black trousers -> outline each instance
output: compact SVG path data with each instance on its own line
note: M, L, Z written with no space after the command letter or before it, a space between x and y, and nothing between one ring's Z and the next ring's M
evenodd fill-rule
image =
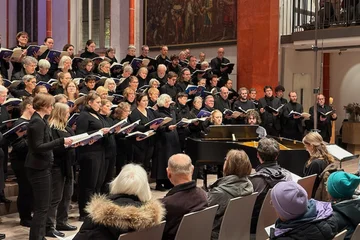
M51 193L51 201L47 217L46 225L46 229L55 228L56 223L55 221L57 214L57 209L60 202L62 198L64 186L65 179L61 171L60 167L56 166L54 166L51 170L52 181L51 186L52 186Z
M30 229L29 240L43 240L45 233L46 221L51 199L51 169L49 168L43 170L39 170L28 168L26 170L29 181L33 190L33 217Z
M100 193L101 188L103 185L105 177L105 157L103 151L99 152L81 153L79 160L80 169L79 174L79 192L78 190L79 195L78 200L80 217L84 217L88 215L85 211L86 204L90 199L92 195L96 193Z
M11 165L17 179L19 191L18 194L17 202L17 206L19 214L21 220L30 220L32 219L31 212L32 214L33 204L33 194L31 185L29 181L26 173L26 169L24 166L24 161L21 161L13 159L12 158Z
M106 194L109 193L109 183L113 180L114 176L114 172L116 160L116 155L114 156L106 156L105 159L105 176L103 185L100 192Z
M66 176L65 179L63 190L62 198L59 204L57 209L56 222L57 225L61 224L64 225L68 222L68 214L70 206L71 200L74 190L74 180L73 171L70 171L71 175L70 176Z

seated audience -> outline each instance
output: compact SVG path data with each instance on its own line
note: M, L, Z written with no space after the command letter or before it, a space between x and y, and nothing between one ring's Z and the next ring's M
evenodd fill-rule
M271 138L262 138L258 143L257 152L257 156L259 160L260 164L255 169L256 173L250 175L250 179L253 185L254 191L259 193L253 210L251 226L251 233L255 233L260 210L265 197L269 189L273 188L278 182L284 181L288 181L292 180L291 173L285 169L280 167L277 162L277 158L280 152L279 146L278 142Z
M151 200L151 193L146 172L141 166L133 164L129 164L124 166L120 173L110 184L110 196L100 195L94 195L88 205L86 209L89 215L85 220L80 230L74 238L74 240L102 239L111 240L117 240L121 234L133 231L137 231L155 226L161 222L165 214L164 208L158 200Z
M327 181L327 190L329 194L332 199L332 207L334 211L334 215L337 221L338 225L338 233L346 229L347 233L345 237L345 240L351 239L351 237L356 227L360 222L360 199L358 195L355 196L355 191L358 187L360 182L360 177L346 172L341 171L337 171L330 175Z
M334 162L334 158L327 150L325 143L323 139L319 133L315 132L310 132L303 138L303 142L307 152L309 153L310 157L306 163L304 169L304 176L308 176L310 175L317 174L317 178L316 178L312 194L312 197L315 197L315 194L320 184L321 180L320 175L325 169L328 165Z
M166 195L162 200L166 210L166 223L162 240L170 240L174 239L183 216L188 213L203 210L208 206L206 194L202 189L196 187L196 182L192 180L192 176L194 167L190 158L190 157L184 154L177 154L170 157L168 162L167 173L169 179L174 186Z
M212 234L212 239L218 239L219 235L220 228L225 211L229 202L232 198L249 195L253 193L253 186L248 177L251 173L252 167L249 159L247 154L242 150L235 150L233 149L228 152L226 156L223 168L223 173L224 177L220 178L213 184L209 187L208 198L208 202L210 206L220 204L215 217Z
M317 201L313 199L308 200L308 196L306 191L302 186L292 181L287 182L281 182L275 185L271 192L271 202L278 216L279 217L275 223L275 229L271 229L270 235L270 239L284 239L282 240L290 239L319 240L331 240L337 233L337 224L336 219L333 214L333 210L331 207L331 203Z

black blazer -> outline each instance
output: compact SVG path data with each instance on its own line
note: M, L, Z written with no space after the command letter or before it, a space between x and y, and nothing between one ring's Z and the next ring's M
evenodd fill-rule
M55 140L52 139L50 127L49 126L45 119L41 118L41 117L36 111L32 116L28 125L27 131L28 139L28 152L25 163L25 167L39 170L43 170L47 168L50 168L53 162L53 149L64 144L64 138L59 138Z

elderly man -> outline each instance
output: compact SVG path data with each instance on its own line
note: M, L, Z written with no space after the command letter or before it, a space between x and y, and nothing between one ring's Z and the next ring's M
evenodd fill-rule
M126 56L125 58L121 60L121 64L125 63L126 62L131 63L131 62L135 57L136 47L133 45L129 45L128 47L128 51Z
M163 201L166 211L166 223L162 240L170 240L174 239L180 223L184 215L188 213L202 210L208 206L206 193L201 189L196 186L196 182L191 180L194 168L190 157L184 154L176 154L169 158L167 170L167 175L169 179L174 186L163 199Z
M116 88L116 93L118 94L122 94L125 88L128 87L129 83L129 77L132 75L133 71L133 67L132 69L131 65L126 65L123 70L123 72L120 76L120 81L119 85Z
M233 67L232 68L227 66L222 66L222 64L226 64L231 62L226 58L224 57L225 51L224 53L224 48L219 48L217 52L217 57L212 59L210 63L211 69L212 67L212 72L220 77L221 77L220 86L220 87L225 85L227 79L228 80L229 78L229 74L231 74Z
M148 75L148 78L151 79L155 78L156 79L159 81L161 86L167 83L167 78L166 74L167 68L164 64L159 64L157 68L157 71L152 73Z
M273 188L278 182L284 181L288 181L292 180L291 173L285 169L281 168L277 163L277 159L280 152L280 150L278 142L271 138L262 138L258 144L257 153L257 157L260 163L255 169L256 173L250 175L250 179L253 185L254 191L259 193L254 208L252 216L251 229L251 233L255 233L259 214L262 204L267 193L269 189Z
M337 119L337 115L333 110L331 106L325 104L325 98L323 94L319 94L317 97L317 109L318 113L317 116L318 124L317 128L319 131L319 133L322 137L325 142L329 142L332 135L331 126L331 122L336 120ZM314 125L314 106L311 106L309 110L310 117L310 121L308 121L307 125L310 130Z

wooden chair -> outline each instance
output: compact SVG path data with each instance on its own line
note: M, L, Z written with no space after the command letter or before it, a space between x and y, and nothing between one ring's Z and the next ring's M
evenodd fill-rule
M196 212L185 214L180 224L176 235L175 240L209 240L211 237L211 235L213 224L218 207L218 205L214 205L203 210ZM145 239L151 239L150 237Z
M163 238L162 237L166 221L162 221L160 224L150 228L145 229L138 231L122 234L120 235L118 240L136 240L143 239L160 240Z
M360 223L355 230L352 235L351 240L356 240L360 239Z
M250 230L251 220L253 209L258 194L257 192L247 196L243 197L239 197L231 199L228 205L224 214L220 229L219 236L218 240L250 240Z
M312 191L313 191L315 181L317 177L317 174L312 174L314 175L310 175L303 178L299 179L297 183L305 189L308 195L308 199L310 199L312 195Z
M347 232L347 230L343 230L343 231L337 234L333 239L334 240L343 240Z
M268 238L268 234L266 233L265 228L275 223L277 216L276 212L272 205L270 203L270 199L271 188L267 193L267 194L263 202L259 215L256 231L256 240L261 240L266 239Z

